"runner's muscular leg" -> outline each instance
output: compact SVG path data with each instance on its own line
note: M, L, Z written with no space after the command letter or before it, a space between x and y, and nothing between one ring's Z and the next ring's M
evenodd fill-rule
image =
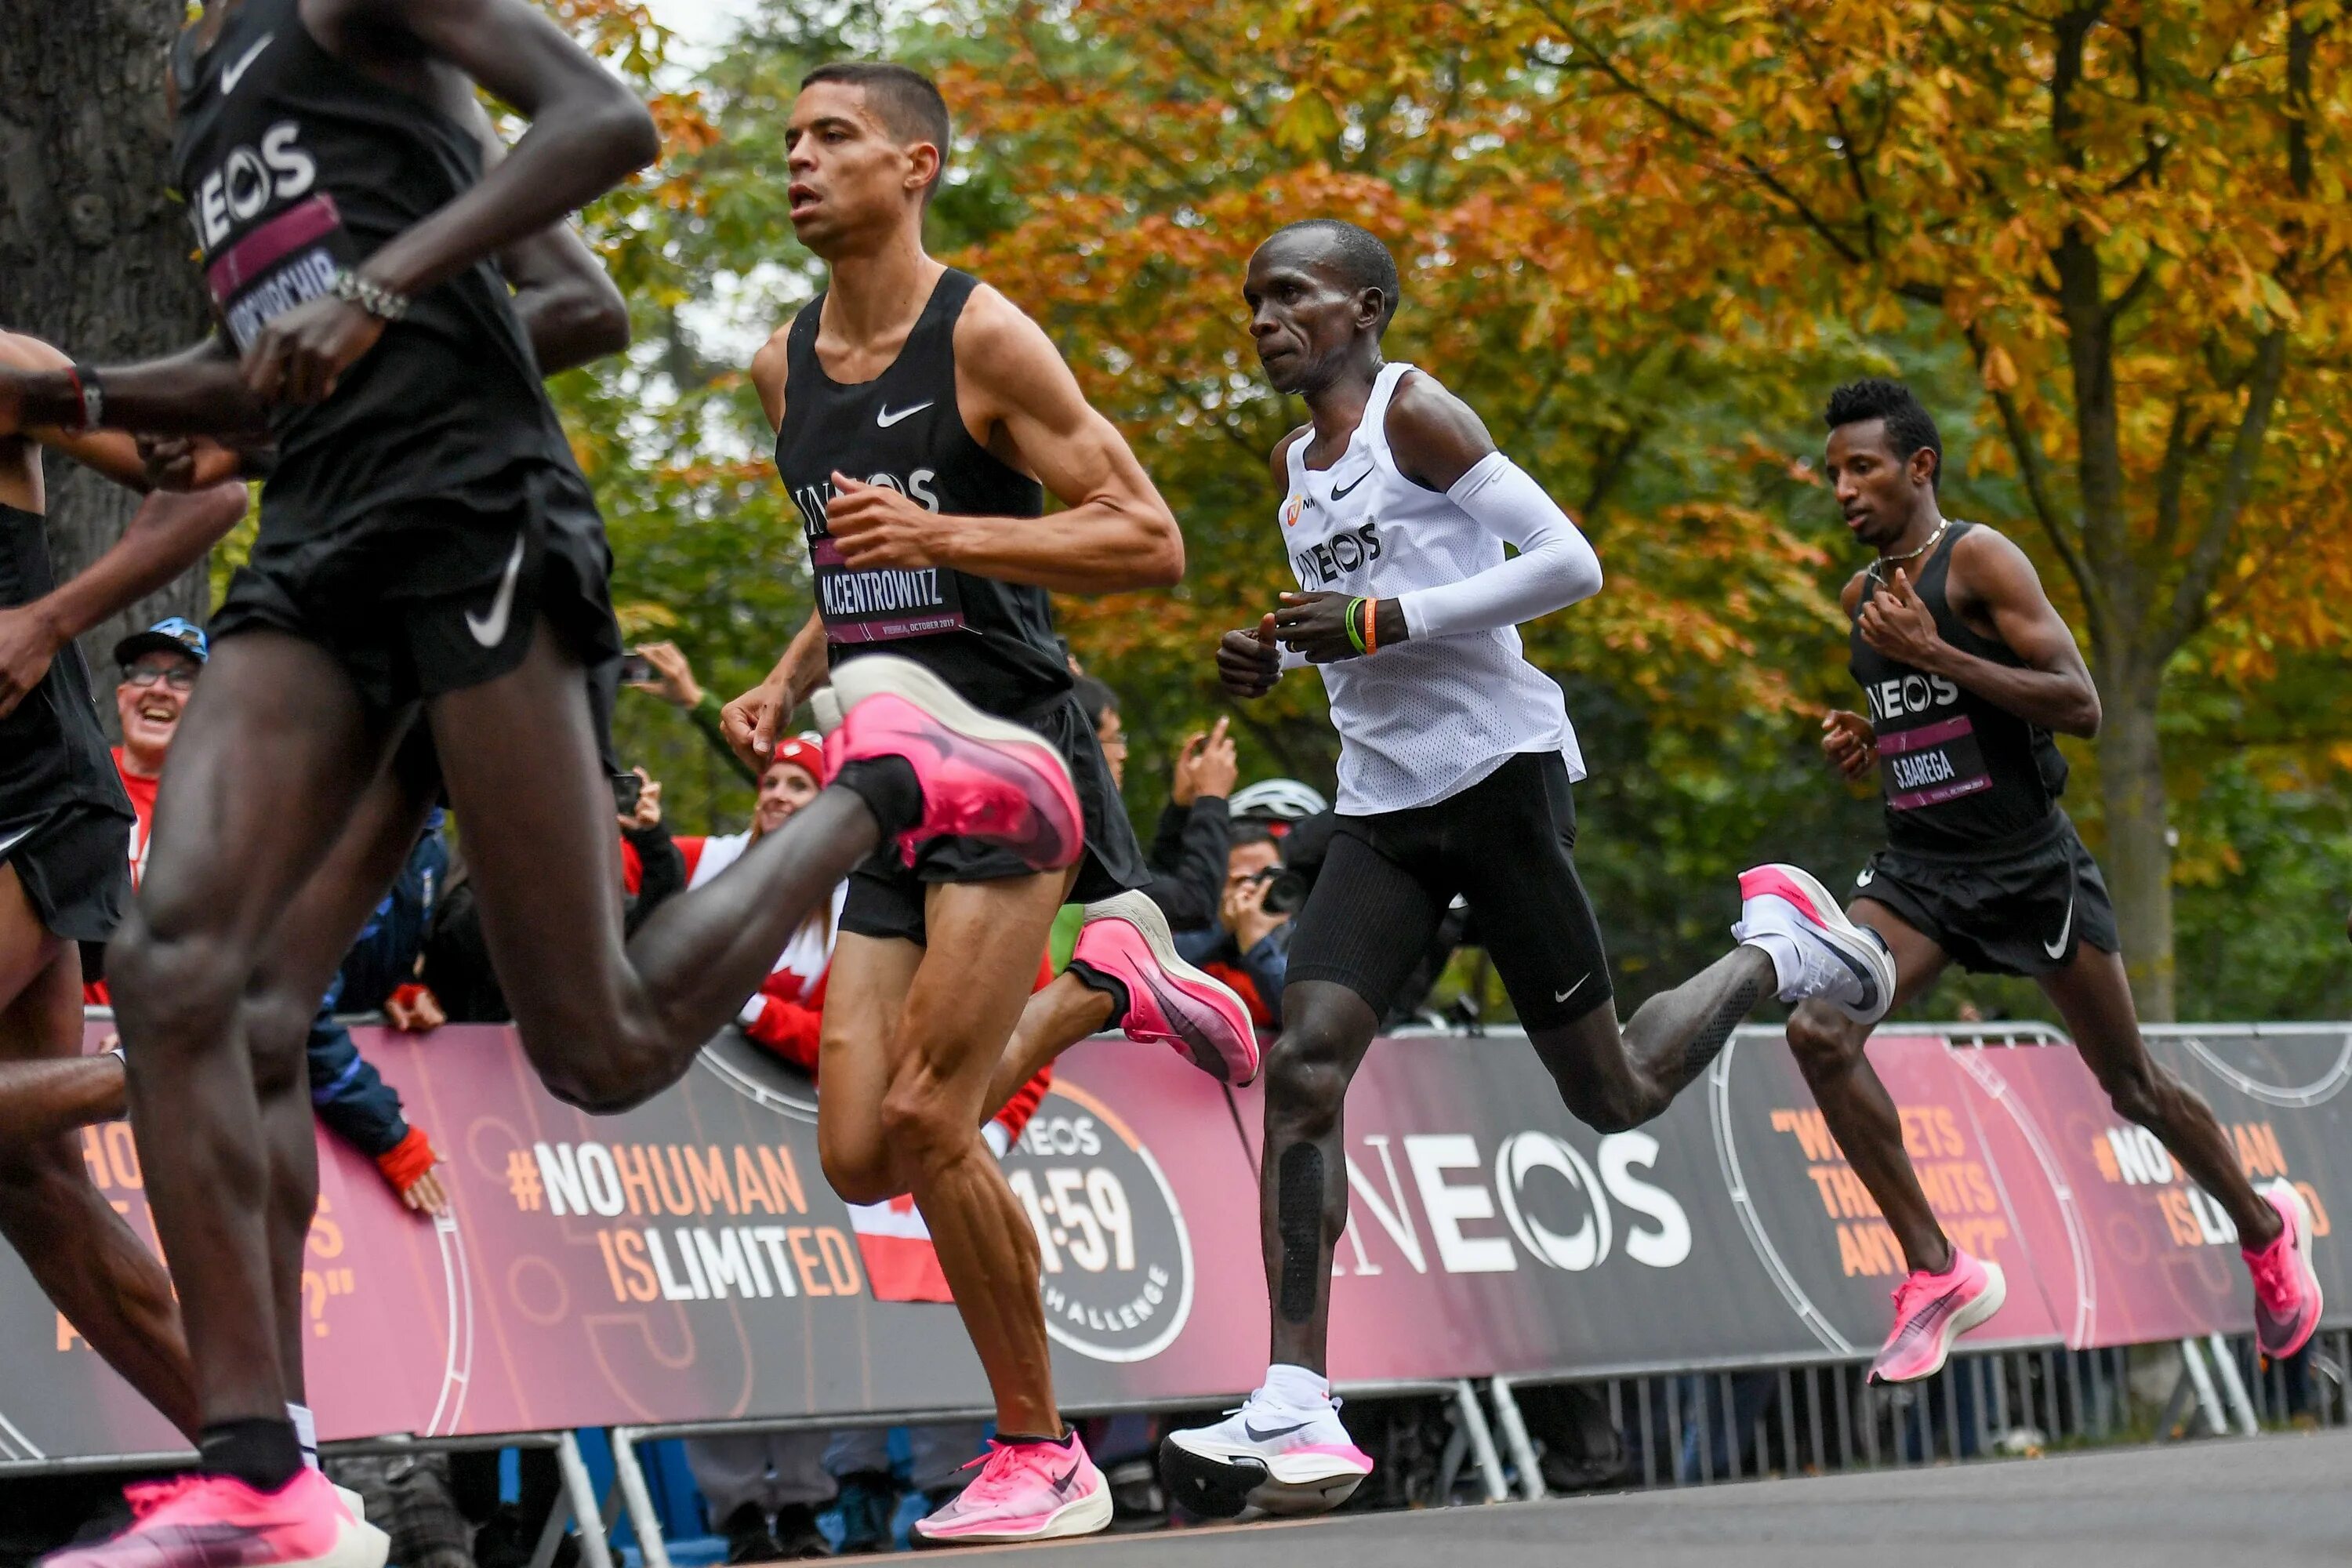
M1381 1020L1370 1005L1348 986L1329 981L1300 980L1284 987L1284 1031L1265 1058L1265 1131L1260 1175L1262 1246L1271 1314L1271 1361L1325 1372L1333 1253L1348 1219L1349 1196L1343 1140L1344 1102L1349 1086L1376 1033Z
M185 1435L194 1437L199 1418L195 1388L168 1276L154 1254L142 1245L92 1182L77 1137L53 1124L44 1137L0 1142L0 1226L46 1294L94 1350ZM0 1011L0 1061L33 1071L97 1069L117 1086L115 1058L83 1058L79 951L42 929L12 867L0 863L0 978L10 985ZM46 958L28 977L27 963Z
M121 1061L110 1053L53 1061L13 1061L0 1055L0 1150L38 1142L95 1123L120 1119L125 1114L125 1073Z
M1565 1104L1579 1120L1604 1133L1625 1131L1662 1114L1679 1092L1705 1070L1758 1002L1774 992L1774 968L1768 954L1742 944L1673 990L1650 996L1620 1030L1612 1001L1605 1001L1562 1027L1529 1030L1529 1041L1559 1088Z
M185 712L158 800L152 848L138 900L110 948L108 969L130 1060L131 1107L152 1210L177 1284L206 1423L286 1418L273 1291L268 1212L270 1170L260 1107L286 1090L283 1064L252 1060L237 1020L240 1000L287 909L338 836L388 751L389 722L367 710L348 675L324 648L281 633L257 632L223 639Z
M623 946L618 838L580 668L541 623L522 664L506 676L432 700L426 712L455 811L467 829L467 857L490 952L526 1047L552 1092L592 1111L625 1110L677 1080L757 986L802 921L879 841L873 813L847 789L828 788L708 885L673 897Z
M1000 1433L1055 1437L1061 1433L1040 1296L1040 1253L1034 1231L980 1131L982 1096L1032 986L1053 921L1072 874L1045 872L983 882L938 884L926 889L925 922L929 940L901 1008L891 1076L880 1102L881 1132L907 1190L911 1191L929 1227L944 1274L994 1394Z
M1048 985L1030 995L982 1100L982 1120L994 1116L1026 1084L1072 1045L1108 1026L1114 1005L1110 995L1091 986L1066 969Z
M241 1001L237 1021L253 1060L270 1066L259 1076L276 1088L260 1103L269 1157L269 1250L281 1368L289 1400L305 1403L303 1349L307 1320L300 1297L305 1252L319 1193L316 1122L309 1089L307 1048L310 1025L343 956L407 858L432 802L436 780L404 777L397 765L377 774L341 837L289 906Z
M926 951L914 942L845 931L839 935L827 973L819 1047L819 1136L821 1163L829 1184L846 1203L880 1203L906 1192L883 1132L880 1108L898 1063L900 1014Z
M1871 1030L1821 1001L1807 1001L1795 1009L1787 1030L1790 1047L1828 1127L1853 1170L1873 1196L1903 1250L1908 1269L1939 1273L1952 1267L1951 1245L1933 1213L1906 1151L1896 1106L1865 1055ZM1895 960L1897 977L1894 1006L1902 1006L1931 988L1949 961L1942 948L1884 904L1864 898L1849 906L1850 918L1881 934Z
M2040 977L2039 984L2062 1014L2079 1050L2119 1115L2153 1131L2189 1175L2229 1213L2245 1247L2260 1248L2276 1238L2282 1225L2277 1213L2254 1190L2210 1105L2171 1070L2150 1058L2138 1028L2135 1005L2121 956L2078 941L2076 954L2065 968Z

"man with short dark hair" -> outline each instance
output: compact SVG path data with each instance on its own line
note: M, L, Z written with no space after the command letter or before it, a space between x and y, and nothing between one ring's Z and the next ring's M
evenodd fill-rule
M1333 1250L1348 1217L1342 1123L1346 1089L1399 991L1422 963L1454 898L1465 896L1534 1048L1578 1118L1609 1132L1651 1119L1701 1072L1762 995L1825 996L1866 1019L1883 1014L1894 975L1883 952L1798 868L1761 866L1744 876L1740 945L1679 987L1648 999L1621 1028L1599 930L1572 863L1572 782L1583 770L1559 687L1525 659L1516 626L1597 593L1601 566L1575 523L1494 444L1474 411L1424 372L1382 360L1381 340L1400 300L1396 266L1377 237L1337 220L1311 220L1278 230L1251 258L1243 290L1261 364L1276 391L1303 396L1311 422L1284 437L1272 456L1280 534L1300 587L1255 627L1226 633L1215 658L1229 693L1263 697L1289 668L1319 666L1341 741L1337 830L1290 941L1280 1038L1268 1054L1260 1223L1273 1331L1267 1379L1227 1421L1169 1436L1162 1463L1180 1500L1199 1512L1320 1512L1349 1496L1372 1467L1339 1421L1325 1366Z
M1825 755L1848 780L1881 773L1887 841L1858 875L1850 917L1878 933L1893 954L1897 1003L1923 994L1952 961L1969 972L2030 976L2047 994L2119 1115L2149 1129L2231 1218L2254 1278L2256 1339L2266 1354L2284 1359L2307 1342L2321 1314L2321 1287L2309 1261L2314 1216L2284 1178L2257 1193L2207 1103L2146 1052L2122 959L2113 910L2100 872L2059 803L2068 776L2053 731L2092 737L2101 724L2100 699L2074 640L2022 551L1993 529L1944 517L1937 503L1942 448L1934 421L1906 385L1873 378L1837 387L1827 403L1826 472L1850 531L1876 556L1845 585L1841 602L1852 621L1850 663L1869 712L1832 711L1823 721ZM1902 1247L1910 1272L1895 1294L1895 1324L1870 1372L1883 1382L1916 1381L1940 1370L1957 1336L1993 1316L2006 1290L2000 1270L1953 1246L1934 1216L1906 1152L1895 1106L1864 1054L1871 1025L1809 1001L1792 1016L1788 1037L1832 1132Z
M816 579L818 608L765 681L728 708L729 731L749 760L763 764L788 715L829 676L837 693L896 654L919 668L920 685L952 694L1050 746L1076 779L1085 841L1075 868L1041 867L969 838L946 836L912 853L875 857L851 877L824 1010L819 1138L827 1179L853 1203L913 1193L995 1398L999 1436L973 1482L916 1528L927 1543L1019 1541L1098 1531L1111 1520L1109 1489L1055 1404L1034 1232L978 1130L1060 905L1074 896L1101 914L1082 933L1074 967L1133 1033L1139 1016L1217 1076L1246 1080L1257 1067L1255 1038L1174 957L1157 908L1133 895L1142 864L1092 723L1073 695L1067 655L1054 631L1050 595L1172 584L1184 567L1181 531L1116 427L1089 405L1052 341L1004 296L926 254L921 223L952 147L943 102L919 74L894 65L852 62L810 72L787 122L791 216L798 237L827 265L826 289L757 353L751 374L775 431L778 476L801 510ZM1041 522L1047 489L1066 508Z

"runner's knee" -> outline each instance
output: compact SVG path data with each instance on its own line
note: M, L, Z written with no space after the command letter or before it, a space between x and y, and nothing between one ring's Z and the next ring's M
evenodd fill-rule
M2145 1059L2103 1068L2096 1075L2116 1114L2137 1125L2148 1126L2163 1121L2169 1096L2167 1091L2178 1084L2165 1069Z
M1630 1131L1650 1119L1653 1112L1632 1086L1607 1081L1584 1072L1555 1073L1555 1081L1569 1112L1591 1129L1605 1135Z
M898 1180L880 1140L839 1131L840 1123L828 1123L821 1114L819 1127L820 1164L829 1185L845 1203L864 1205L884 1202L901 1194L906 1185Z
M1788 1040L1800 1069L1810 1084L1843 1076L1860 1055L1867 1036L1835 1011L1817 1002L1807 1002L1797 1008L1788 1025Z
M1348 1042L1337 1031L1307 1019L1288 1027L1266 1055L1265 1068L1267 1115L1270 1121L1280 1121L1294 1135L1318 1140L1339 1121L1349 1079Z
M251 960L243 944L223 935L197 929L160 929L135 908L108 944L106 968L119 1012L140 1031L140 1053L189 1054L221 1050L232 1037L229 1027L251 968Z
M926 1074L908 1074L893 1083L884 1095L879 1113L883 1147L892 1152L901 1173L936 1169L965 1154L980 1137L976 1121L956 1097L943 1091L944 1086Z

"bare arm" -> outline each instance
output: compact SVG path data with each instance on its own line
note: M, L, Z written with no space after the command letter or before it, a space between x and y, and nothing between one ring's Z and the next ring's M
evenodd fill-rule
M38 599L0 612L0 716L11 710L42 679L55 658L75 637L140 598L160 589L203 559L206 552L247 514L247 492L244 484L233 481L186 493L157 491L147 498L116 542L83 571Z
M1895 568L1889 585L1864 606L1859 623L1864 640L1885 655L1945 678L2031 722L2057 731L2088 737L2096 734L2103 718L2098 694L2073 636L2046 597L2031 563L2011 541L1979 527L1954 544L1947 586L1957 610L1979 610L1991 620L1998 637L2024 661L2022 668L1997 663L1954 647L1937 632L1934 618L1900 567Z
M450 65L530 120L530 129L478 184L380 248L359 269L370 281L411 297L442 283L477 262L558 223L659 156L659 139L649 113L627 88L526 0L305 0L303 13L331 53L351 58L388 35L411 37L425 55Z
M505 247L498 256L499 269L514 291L514 308L527 333L542 374L551 375L626 349L632 333L626 302L598 258L569 222L561 220ZM478 99L468 98L473 127L483 150L486 170L504 161L509 151Z
M262 442L268 441L265 409L246 389L235 355L224 341L215 336L163 359L102 368L98 374L104 398L104 431L210 435ZM85 457L70 443L92 438L78 433L86 411L65 355L42 344L47 354L36 363L19 357L14 364L0 363L0 436L35 430L44 442ZM131 471L119 472L104 456L90 465L136 488L147 488L133 452ZM129 444L121 435L97 435L101 453L110 443Z
M984 288L973 293L956 326L958 399L1001 458L1034 474L1067 510L1045 520L944 515L928 512L899 492L836 475L827 525L846 563L856 567L944 565L999 580L1086 595L1172 584L1183 575L1183 542L1176 521L1115 426L1087 404L1067 365L1043 331L998 293Z
M813 612L763 682L725 706L721 713L721 734L732 750L755 770L764 767L782 722L824 681L828 668L826 643L821 615Z

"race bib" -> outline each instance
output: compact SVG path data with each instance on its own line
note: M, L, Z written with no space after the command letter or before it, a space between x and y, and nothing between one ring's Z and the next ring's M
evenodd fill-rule
M297 306L331 293L336 274L355 258L332 197L323 192L284 211L237 240L207 266L206 278L210 292L233 341L240 351L247 350L268 321Z
M827 536L811 540L811 554L820 610L831 643L863 644L933 635L967 626L956 574L940 568L855 568L845 564L835 542Z
M1963 715L1934 723L1878 734L1876 743L1887 804L1895 810L1916 810L1993 786L1970 718Z

